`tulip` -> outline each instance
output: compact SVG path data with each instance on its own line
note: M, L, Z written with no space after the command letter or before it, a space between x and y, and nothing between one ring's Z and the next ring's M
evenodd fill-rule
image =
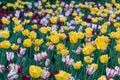
M93 67L89 67L91 68L87 68L86 74L88 75L86 76L89 76L93 74L95 72Z
M18 38L17 41L18 44L21 44L22 39L20 38Z
M54 45L52 44L50 44L50 47L49 45L48 50L52 51L54 49Z
M19 57L23 57L26 51L26 48L24 48L20 47L18 50L18 55Z
M34 59L37 63L38 62L42 59L42 55L39 53L35 54L34 55Z
M70 58L69 54L68 56L63 56L62 58L62 62L66 64L66 66L71 66L73 64L74 60L75 59Z
M47 52L41 52L42 56L42 59L47 59L48 55Z
M5 66L4 65L0 65L0 72L1 74L4 70L5 72Z
M120 74L120 67L116 66L115 67L114 69L116 74L115 76L119 76Z
M7 61L12 61L14 57L14 52L6 52L6 57Z
M79 45L76 51L76 54L80 54L82 49Z
M44 70L44 72L42 76L42 80L46 80L50 77L51 73L47 70Z
M46 59L45 64L46 67L50 65L50 59Z
M16 78L18 78L18 74L17 74L16 70L11 70L8 74L7 76L8 80L18 79Z
M23 66L18 66L18 73L21 73L23 70Z
M110 68L107 67L106 70L106 77L108 78L112 78L116 76L116 73L114 69Z
M6 67L10 70L18 69L18 65L17 65L13 63L11 64L10 64Z
M87 76L89 76L93 74L98 68L98 64L93 63L93 64L87 66L87 68L86 72Z

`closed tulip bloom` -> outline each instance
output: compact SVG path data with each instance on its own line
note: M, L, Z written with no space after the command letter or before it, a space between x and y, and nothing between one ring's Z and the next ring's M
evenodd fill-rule
M11 44L8 40L5 40L0 43L0 48L6 49L10 48Z
M120 52L120 44L118 44L114 47L117 52Z
M79 70L82 66L82 62L80 61L75 62L77 63L73 63L73 65L74 69Z
M1 19L3 24L7 25L11 22L6 18L4 17Z
M6 57L7 61L12 61L14 57L14 53L12 52L6 52Z
M100 62L105 64L106 63L108 62L109 58L109 56L107 55L103 55L101 56L100 57Z
M71 76L72 75L64 71L59 71L59 73L55 75L56 80L62 80L60 79L65 80L69 80Z
M23 43L24 46L28 48L32 46L32 42L31 39L25 39Z
M89 56L85 56L84 59L85 62L88 63L92 63L93 60L94 59Z
M27 49L25 48L20 47L18 50L18 55L19 57L23 57L24 56Z
M32 64L29 68L29 73L32 78L38 78L42 76L44 72L45 71L41 69L41 67L33 65Z
M6 31L2 31L2 38L6 39L9 38L10 34L9 31L5 30Z
M37 63L38 62L42 59L42 55L39 53L35 54L34 55L34 59Z

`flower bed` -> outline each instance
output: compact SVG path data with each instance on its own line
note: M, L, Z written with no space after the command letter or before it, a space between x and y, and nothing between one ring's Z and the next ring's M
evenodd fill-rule
M68 4L68 3L61 1L55 1L53 4L48 1L44 0L40 1L25 2L23 1L19 0L14 3L8 3L4 5L1 2L0 15L0 80L58 80L108 80L106 79L113 80L119 80L120 72L120 66L119 68L120 62L120 25L119 20L120 22L120 5L115 0L111 0L111 3L107 3L107 2L103 5L99 3L95 4L95 2L88 2L86 1L83 3L72 1Z

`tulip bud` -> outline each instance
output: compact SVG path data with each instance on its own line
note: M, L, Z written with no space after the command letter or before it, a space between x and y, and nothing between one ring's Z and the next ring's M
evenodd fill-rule
M6 52L6 57L7 61L12 61L14 57L14 52Z
M22 39L20 38L18 38L17 41L18 44L21 44Z
M79 45L76 51L76 54L80 54L82 49Z
M46 67L50 65L50 60L48 59L46 59L45 64Z

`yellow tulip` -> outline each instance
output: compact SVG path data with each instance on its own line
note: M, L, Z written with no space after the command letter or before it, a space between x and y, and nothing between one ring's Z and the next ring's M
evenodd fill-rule
M97 79L99 80L107 80L106 76L102 75L102 76Z
M2 38L6 39L9 38L10 34L9 31L5 30L6 31L2 31Z
M93 60L94 59L89 56L85 56L84 58L84 62L88 63L92 63Z
M11 43L9 41L5 40L0 43L0 48L7 49L11 46Z
M45 71L41 69L41 67L33 65L32 64L29 68L29 73L32 78L37 78L41 77L44 72Z
M64 71L59 71L59 73L55 75L56 80L69 80L71 76L72 75Z
M32 46L32 42L31 39L25 39L23 43L24 46L28 48Z
M77 63L73 63L73 65L74 69L79 70L82 66L82 62L80 61L75 62Z
M109 59L109 56L107 55L104 55L100 56L100 59L101 63L107 63Z

